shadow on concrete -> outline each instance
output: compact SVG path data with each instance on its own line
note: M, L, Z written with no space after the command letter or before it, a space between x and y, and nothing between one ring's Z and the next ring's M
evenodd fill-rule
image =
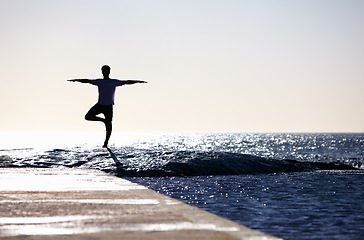
M108 146L107 149L109 151L110 155L114 161L118 170L124 171L122 163L118 160L116 156Z

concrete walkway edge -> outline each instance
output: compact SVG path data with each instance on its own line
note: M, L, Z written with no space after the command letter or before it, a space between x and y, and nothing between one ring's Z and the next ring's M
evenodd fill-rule
M46 169L24 168L0 168L0 239L7 239L190 239L229 239L272 240L278 238L253 230L197 208L193 207L129 181L96 170L84 169Z

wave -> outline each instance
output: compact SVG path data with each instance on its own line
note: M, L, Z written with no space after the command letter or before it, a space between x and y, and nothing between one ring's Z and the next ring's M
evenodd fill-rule
M13 159L8 156L0 156L0 167L53 167L88 168L97 169L122 177L168 176L189 176L212 175L262 174L288 172L307 172L321 170L360 170L356 167L342 162L306 162L286 159L284 160L272 159L246 154L212 151L208 152L196 151L157 151L145 149L135 149L131 148L115 149L101 149L87 150L80 148L73 149L54 149L41 154L23 158L17 158Z
M160 153L158 157L163 160L168 159L167 163L161 168L160 167L139 169L126 169L120 161L118 162L118 167L114 173L119 176L189 176L212 175L229 175L252 174L263 174L287 172L308 172L320 170L357 170L359 168L339 162L305 162L294 160L284 160L270 159L246 154L219 152L202 152L178 151L174 152ZM114 162L118 161L115 157Z

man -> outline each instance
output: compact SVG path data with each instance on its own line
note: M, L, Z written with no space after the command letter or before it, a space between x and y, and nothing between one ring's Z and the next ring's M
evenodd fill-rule
M101 68L103 76L103 79L97 79L93 80L89 79L73 79L68 81L74 82L89 83L98 86L98 91L99 95L98 98L98 102L89 110L85 116L85 119L89 121L99 121L104 123L106 128L106 136L103 147L107 147L111 135L112 129L112 124L113 110L115 91L117 86L128 85L138 83L146 83L148 82L137 80L124 80L110 79L109 74L110 76L110 66L105 65ZM101 113L104 114L104 118L96 116Z

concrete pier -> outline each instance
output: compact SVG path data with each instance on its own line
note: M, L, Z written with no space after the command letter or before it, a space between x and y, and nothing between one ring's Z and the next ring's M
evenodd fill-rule
M268 240L276 238L248 228L163 195L135 183L94 170L80 169L50 169L0 168L0 239L124 239L216 239L241 239Z

